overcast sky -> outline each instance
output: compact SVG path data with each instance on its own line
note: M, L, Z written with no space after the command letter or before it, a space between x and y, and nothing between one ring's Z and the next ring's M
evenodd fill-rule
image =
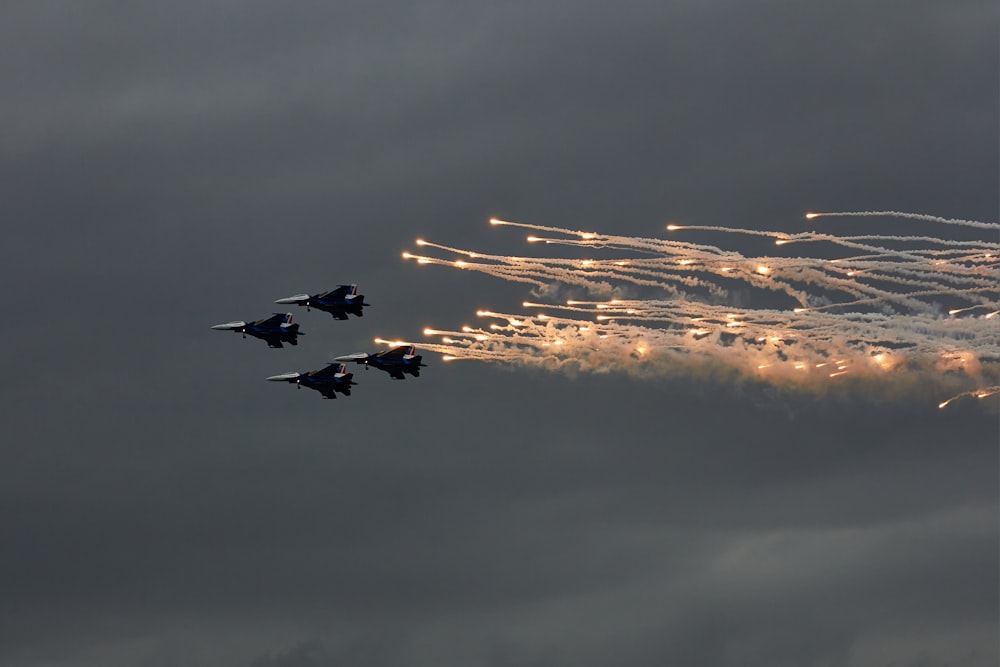
M427 326L458 327L480 308L515 309L529 295L518 284L401 261L416 236L487 251L523 251L523 235L488 226L490 216L628 235L659 236L665 221L793 230L805 211L890 209L998 221L998 4L989 0L770 1L305 2L7 0L0 9L0 196L4 220L0 259L5 311L0 456L0 664L27 667L629 666L996 665L998 660L998 428L996 407L963 402L936 411L933 392L915 397L799 396L678 376L639 380L616 374L575 377L426 356L423 377L402 382L359 368L354 396L336 401L262 380L270 374L319 368L334 355L376 350L373 337L414 338ZM324 290L356 282L372 307L346 323L297 309L305 335L298 347L275 350L209 326L267 316L280 296Z

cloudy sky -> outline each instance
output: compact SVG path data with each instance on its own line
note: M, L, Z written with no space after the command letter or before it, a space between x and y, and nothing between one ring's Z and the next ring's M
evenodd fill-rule
M0 9L0 190L5 227L0 252L6 314L0 463L0 665L187 667L746 665L995 665L998 659L998 425L995 405L934 410L932 397L795 396L679 376L636 380L617 374L575 377L428 357L422 378L400 382L362 369L354 396L337 402L262 380L270 374L317 368L334 355L374 350L373 337L416 338L425 326L460 326L480 307L516 308L527 295L520 285L401 261L415 236L496 252L521 249L524 236L488 226L489 217L655 237L666 220L791 230L805 211L892 209L987 221L998 220L998 5L988 0L771 1L303 2L7 0ZM298 348L280 350L208 328L215 323L268 316L276 298L345 283L358 283L372 305L363 318L340 323L319 312L295 312L306 334Z

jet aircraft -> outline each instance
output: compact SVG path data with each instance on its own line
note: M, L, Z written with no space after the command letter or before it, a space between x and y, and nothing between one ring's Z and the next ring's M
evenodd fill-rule
M335 319L347 320L350 313L360 317L364 316L362 307L371 305L364 302L364 295L357 294L357 284L339 286L335 289L315 295L301 294L276 300L275 303L304 305L307 309L315 308L330 313Z
M292 322L293 317L291 313L277 313L270 317L249 323L242 321L237 321L216 325L210 328L217 330L229 330L242 333L244 338L248 335L265 340L270 348L283 348L283 342L287 342L293 345L297 345L297 336L305 334L299 330L299 324Z
M422 356L415 354L415 346L400 345L374 354L360 353L336 357L335 361L363 364L367 367L371 366L387 372L394 379L405 380L405 374L409 374L415 377L419 377L419 369L427 365L421 364Z
M346 364L331 363L323 368L303 373L293 372L277 375L265 378L269 381L283 381L296 384L299 389L303 386L320 392L325 399L337 399L336 393L340 392L346 396L351 396L351 386L358 384L352 381L353 373L346 372Z

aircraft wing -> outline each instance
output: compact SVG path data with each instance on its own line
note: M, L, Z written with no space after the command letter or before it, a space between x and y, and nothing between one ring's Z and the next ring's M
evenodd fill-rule
M279 336L272 336L258 335L258 337L264 339L269 347L274 348L283 348L283 344Z
M332 317L338 320L348 320L349 318L347 312L342 308L332 307L328 306L324 306L320 308L330 313Z
M320 369L314 370L309 372L308 375L312 377L335 377L338 373L342 364L338 362L332 362Z
M324 398L331 399L337 399L336 392L333 386L325 386L321 385L319 386L314 386L308 387L318 391L322 394Z
M290 314L280 313L275 313L270 317L262 319L252 323L255 325L272 324L276 326L283 324L286 320L290 318Z
M328 291L318 296L325 298L332 297L346 297L356 290L356 285L341 285L333 290Z

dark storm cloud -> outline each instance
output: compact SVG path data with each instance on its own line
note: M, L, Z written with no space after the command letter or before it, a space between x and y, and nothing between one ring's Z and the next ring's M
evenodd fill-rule
M334 402L262 381L268 374L319 367L329 356L374 348L373 336L415 337L425 325L458 325L483 306L517 305L526 296L515 286L401 264L398 254L414 236L522 252L521 238L487 228L489 215L653 236L667 218L765 228L797 225L805 207L899 208L996 221L996 8L984 3L710 3L511 3L484 9L461 3L204 3L193 5L33 2L4 5L0 29L5 48L0 168L7 225L1 253L7 310L22 324L7 333L0 480L6 548L0 559L0 661L26 665L100 665L551 664L994 664L997 611L996 418L973 405L946 411L890 400L872 406L862 395L830 402L676 378L635 382L618 375L565 377L437 361L415 382L360 370L355 395ZM307 334L297 349L273 350L207 326L266 315L277 297L329 287L356 280L373 304L363 319L340 323L320 313L294 312Z

